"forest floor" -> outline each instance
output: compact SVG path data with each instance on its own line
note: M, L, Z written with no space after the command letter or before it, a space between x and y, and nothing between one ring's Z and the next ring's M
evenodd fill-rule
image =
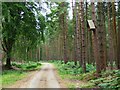
M43 67L42 65L41 70L37 71L34 71L30 73L27 77L23 79L18 81L13 85L8 87L9 88L64 88L66 87L63 80L60 78L56 70L52 64L48 63L43 63Z

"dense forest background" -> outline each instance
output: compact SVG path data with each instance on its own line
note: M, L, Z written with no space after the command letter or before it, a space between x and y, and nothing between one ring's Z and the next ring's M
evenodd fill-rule
M50 2L11 2L12 3L6 2L2 2L2 14L1 18L2 22L1 28L1 39L0 39L3 52L2 53L2 58L3 62L6 61L6 65L9 69L11 66L11 61L23 62L28 61L53 60L64 60L64 63L67 63L69 61L74 61L74 64L79 66L82 67L84 72L86 72L86 64L92 64L96 66L96 70L98 74L99 73L107 69L120 69L120 2L77 2L73 1L69 2L52 2L48 1ZM44 15L40 12L46 12L46 9L41 4L46 3L47 7L50 11L50 13L45 13L45 15ZM89 25L88 20L92 20L95 26L95 28L91 28ZM68 8L72 8L72 19L70 18L68 14L70 9ZM72 5L72 7L69 6L70 2Z
M2 82L4 87L9 86L13 83L26 77L30 74L32 76L30 71L39 70L36 77L35 82L42 80L48 83L46 79L55 78L54 74L58 77L60 75L64 80L61 80L62 84L65 81L67 82L66 85L71 84L67 86L73 87L72 86L78 87L89 88L89 87L94 88L113 88L113 90L120 90L120 1L114 0L110 2L106 2L106 0L99 0L96 3L95 0L86 0L82 1L72 0L68 2L55 2L44 0L46 1L22 2L0 2L0 21L1 19L0 28L0 67L2 67L2 75L0 71L0 82ZM40 75L45 77L40 78ZM59 79L55 82L60 82ZM56 75L57 71L59 75ZM35 84L31 84L34 86ZM46 84L42 86L46 86ZM48 63L41 63L46 62ZM54 70L53 65L55 68ZM51 81L48 82L51 83Z

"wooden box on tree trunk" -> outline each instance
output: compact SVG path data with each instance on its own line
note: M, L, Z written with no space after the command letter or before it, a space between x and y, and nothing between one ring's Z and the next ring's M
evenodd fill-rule
M93 21L94 20L87 20L87 24L88 30L89 30L92 31L90 30L94 31L95 29L95 25Z

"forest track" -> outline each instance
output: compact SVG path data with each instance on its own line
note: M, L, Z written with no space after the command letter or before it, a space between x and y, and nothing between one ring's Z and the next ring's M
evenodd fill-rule
M58 76L56 76L55 71L55 69L53 65L49 63L43 63L43 66L40 68L42 69L36 72L31 73L30 75L22 80L18 81L15 85L10 86L9 88L61 88L61 85L60 85L62 81L61 82L59 78L58 80Z

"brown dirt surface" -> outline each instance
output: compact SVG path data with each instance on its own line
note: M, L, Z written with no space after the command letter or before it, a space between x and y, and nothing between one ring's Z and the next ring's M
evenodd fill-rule
M42 65L41 70L37 71L34 71L30 72L30 74L25 78L19 81L17 81L14 85L7 87L10 88L65 88L65 84L64 82L59 76L56 70L52 64L48 63L43 63L43 67Z

